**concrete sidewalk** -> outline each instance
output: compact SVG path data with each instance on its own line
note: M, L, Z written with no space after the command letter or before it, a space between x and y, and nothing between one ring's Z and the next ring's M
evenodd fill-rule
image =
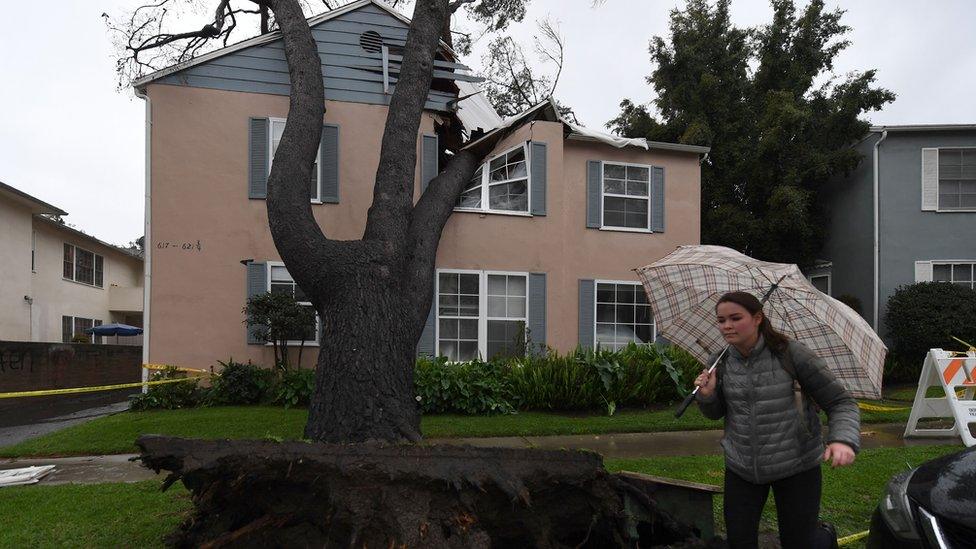
M596 435L475 438L428 439L427 444L467 444L479 447L503 447L553 449L586 449L600 453L606 458L630 458L693 455L716 455L721 453L719 442L723 434L722 430L650 433L635 433ZM137 482L157 478L161 480L165 475L157 475L137 462L128 461L135 455L110 455L39 459L0 460L0 470L39 465L55 465L56 469L38 484L50 485L74 483ZM923 439L906 440L902 438L904 424L885 424L865 425L862 434L862 448L870 448L949 444L962 444L958 438Z

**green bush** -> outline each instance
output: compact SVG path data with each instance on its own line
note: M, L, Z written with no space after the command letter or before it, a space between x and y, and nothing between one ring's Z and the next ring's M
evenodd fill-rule
M448 363L445 357L433 358L422 357L417 361L414 374L415 390L422 413L460 413L473 415L484 414L502 414L513 413L516 407L515 398L509 381L504 374L504 366L497 362L484 362L479 360L463 363Z
M141 394L133 398L130 405L131 409L138 411L154 409L174 409L195 407L201 405L206 399L206 391L199 387L198 379L186 379L185 381L149 386L146 393ZM186 378L186 374L169 365L166 369L153 373L150 377L150 381Z
M954 336L970 342L976 341L976 293L973 289L944 282L924 282L899 287L888 301L885 323L892 342L893 366L892 371L902 380L916 380L919 374L923 358L931 348L960 349L962 345L950 337Z
M282 405L286 408L297 406L307 406L310 402L315 386L315 370L299 368L282 372L275 387L275 392L273 403Z
M553 354L514 360L508 363L513 390L518 397L521 409L573 410L591 410L602 409L611 414L618 407L643 407L651 404L672 402L682 396L680 391L687 387L701 367L693 357L676 347L664 347L631 344L619 351L581 349L564 356Z
M235 362L231 358L228 362L218 361L222 368L219 374L212 376L211 380L212 384L209 394L210 403L224 405L242 405L257 404L270 399L271 393L275 380L275 372L271 370L250 363L246 364Z

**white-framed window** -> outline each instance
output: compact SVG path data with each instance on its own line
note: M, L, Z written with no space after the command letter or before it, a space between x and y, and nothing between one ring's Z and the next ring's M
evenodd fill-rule
M831 274L820 274L808 277L809 282L818 290L826 295L831 295Z
M101 288L103 287L104 271L104 260L103 256L76 246L64 243L63 278L69 280Z
M31 236L31 268L32 272L36 272L36 231L32 231Z
M595 303L594 340L596 347L612 350L618 350L630 343L645 344L653 343L656 338L656 328L651 307L641 284L629 281L596 280Z
M461 194L454 209L465 211L477 211L512 214L529 214L530 194L530 168L528 156L528 143L523 143L494 157L480 166Z
M938 210L976 210L976 148L939 148L938 153Z
M650 176L651 166L638 164L603 162L602 183L602 199L601 210L603 227L618 229L650 231Z
M445 269L437 271L436 328L437 355L446 357L452 361L467 361L480 358L490 359L500 356L521 356L525 353L526 331L528 316L528 273L519 272L457 270Z
M939 282L948 282L973 289L976 289L976 282L974 282L974 274L976 274L976 261L962 261L942 262L932 261L932 280Z
M71 316L62 316L62 343L70 343L76 335L86 337L89 343L102 343L102 336L95 336L84 331L103 324L102 320Z
M268 291L272 293L282 293L292 296L299 305L315 310L313 305L304 292L294 280L282 262L267 262L268 276ZM288 345L301 345L303 336L305 345L319 345L319 319L316 312L314 322L305 328L302 333L297 333L288 339ZM273 345L269 341L268 345Z
M286 119L280 118L269 118L269 136L268 173L270 173L274 155L279 144L286 124ZM313 165L309 184L311 201L317 203L321 202L319 178L319 172L320 158L321 150L316 155L316 159Z

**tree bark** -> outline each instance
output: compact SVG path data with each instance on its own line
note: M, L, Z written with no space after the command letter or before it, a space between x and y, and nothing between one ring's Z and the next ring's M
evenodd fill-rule
M434 282L434 263L440 235L458 196L475 169L480 156L470 151L459 151L432 182L415 207L413 201L419 125L430 86L438 38L449 15L448 0L417 0L407 37L403 65L391 101L383 136L372 201L362 241L334 241L325 236L312 215L307 186L320 137L324 110L321 64L311 32L296 0L268 0L284 39L291 84L289 116L269 174L267 206L270 228L277 249L290 274L310 298L323 323L323 337L317 362L316 389L310 405L306 436L316 441L420 440L419 415L414 397L413 376L416 346L431 305Z

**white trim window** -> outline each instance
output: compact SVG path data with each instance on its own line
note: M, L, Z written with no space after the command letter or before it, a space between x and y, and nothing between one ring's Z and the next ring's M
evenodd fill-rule
M32 231L31 236L31 271L36 273L36 231Z
M808 277L808 281L818 290L826 295L831 296L831 275L829 274L819 274Z
M294 280L282 262L268 262L268 291L272 293L283 293L293 297L299 305L312 309L313 305L306 295ZM319 318L316 312L314 323L306 327L303 334L294 334L294 339L290 338L287 344L297 346L302 345L302 336L304 336L304 344L315 346L319 344ZM270 341L267 345L273 345Z
M466 361L482 358L492 359L501 356L523 356L525 351L526 331L528 316L528 273L487 271L453 270L438 270L437 285L437 318L436 329L437 355L446 357L452 361Z
M976 210L976 148L938 149L939 164L938 169L938 210Z
M89 343L102 343L102 337L91 334L86 334L84 330L103 325L102 320L70 316L62 316L62 343L71 343L75 336L82 336L87 338Z
M650 177L651 165L603 162L602 183L602 202L601 206L602 226L611 228L650 231Z
M972 289L976 289L976 275L976 261L963 262L957 261L952 262L932 262L932 280L938 282L948 282Z
M269 118L268 169L269 175L272 166L274 155L279 144L286 124L286 119L280 118ZM320 156L322 151L318 150L315 161L312 167L312 172L310 180L310 198L313 203L321 203L319 176Z
M641 284L628 281L612 281L596 280L594 342L597 347L615 351L625 347L630 343L645 344L653 343L656 338L656 328L651 307Z
M454 208L461 211L477 211L510 214L528 214L530 201L530 167L528 157L528 144L524 143L496 156L479 167L461 194Z
M64 244L63 275L64 279L96 287L102 288L104 281L104 257L91 251L66 243Z

